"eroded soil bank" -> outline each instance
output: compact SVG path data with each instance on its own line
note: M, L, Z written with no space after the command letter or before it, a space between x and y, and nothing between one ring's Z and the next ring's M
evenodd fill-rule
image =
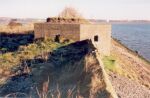
M102 66L98 59L96 55L97 51L90 41L86 40L84 41L78 42L66 45L58 48L48 53L48 57L45 61L40 55L36 58L35 58L33 63L27 62L29 73L18 74L9 78L4 85L0 85L0 96L14 96L13 92L14 93L18 92L18 96L23 97L27 97L38 98L42 94L47 95L51 98L53 96L61 96L65 98L69 96L73 97L94 98L112 98L112 93L110 90L106 89L107 87L105 79L104 73L102 73ZM149 74L150 74L149 64L143 60L137 55L128 50L120 44L113 40L112 39L112 44L111 55L116 57L116 62L117 60L118 66L124 71L121 74L117 72L111 71L112 70L107 71L112 84L119 98L150 98L150 87L149 89L150 78Z
M66 98L67 96L71 96L74 98L78 96L82 98L112 98L113 96L110 91L106 89L107 86L104 77L105 77L102 71L101 65L96 57L96 50L91 41L87 40L83 41L70 44L66 46L61 47L51 52L46 62L33 64L30 66L31 72L28 74L21 75L11 77L5 85L1 86L0 93L1 96L5 96L12 93L18 92L27 94L29 96L35 97L35 98L39 97L37 90L38 88L38 91L45 91L44 93L50 92L48 96L50 97L51 95L58 96L58 95L62 97L62 98ZM47 84L48 82L49 86L43 87L43 85Z

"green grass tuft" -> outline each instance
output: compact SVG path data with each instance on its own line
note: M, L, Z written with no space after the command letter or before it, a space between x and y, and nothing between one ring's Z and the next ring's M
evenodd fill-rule
M104 64L105 69L112 71L116 71L117 70L116 61L113 57L109 56L106 56L102 59Z
M103 60L104 67L107 71L111 71L117 73L121 75L125 75L126 74L122 68L118 63L116 58L112 56L105 56L104 58L103 56L102 62Z
M26 46L20 46L18 50L14 52L10 52L2 54L0 54L0 69L5 70L12 70L10 69L20 64L21 62L21 61L30 59L34 59L34 57L48 53L53 51L60 47L65 46L71 43L72 42L61 43L57 43L52 40L50 38L48 39L42 40L38 40L33 43L30 44Z

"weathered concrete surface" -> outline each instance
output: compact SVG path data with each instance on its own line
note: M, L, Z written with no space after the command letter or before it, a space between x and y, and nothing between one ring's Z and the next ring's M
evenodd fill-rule
M37 25L36 23L34 27L35 29L35 38L39 38L43 37L44 38L49 37L53 39L54 39L56 35L61 35L59 36L67 39L71 39L75 41L79 41L80 39L80 34L79 29L80 31L80 25L78 24L58 24L42 23L37 23Z
M36 23L34 26L35 34L35 38L44 38L49 37L53 39L55 39L56 35L61 35L59 36L68 39L70 39L75 41L79 41L89 39L91 39L100 51L102 55L110 55L111 39L111 25L109 24L74 24L64 24L58 23L60 24L52 23ZM94 41L94 37L97 36L98 36L98 41Z
M91 25L92 24L82 24L80 27L80 40L91 39L93 43L102 55L108 55L106 56L110 55L111 39L111 25L109 24ZM98 41L94 41L94 36L98 36Z
M102 57L100 56L99 52L96 52L96 55L98 62L99 60L100 66L102 70L101 72L103 73L103 77L106 85L106 90L111 94L112 98L118 98L117 94L114 89L112 85L110 79L109 81L109 77L104 68L104 65L102 61L101 62Z

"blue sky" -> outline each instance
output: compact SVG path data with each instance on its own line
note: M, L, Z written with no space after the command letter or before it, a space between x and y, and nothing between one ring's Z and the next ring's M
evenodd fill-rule
M87 18L106 19L130 19L128 20L135 19L145 19L150 20L150 0L0 0L0 17L5 17L24 18L45 18L49 16L57 16L66 6L70 6L73 7L79 11L82 15L83 16Z

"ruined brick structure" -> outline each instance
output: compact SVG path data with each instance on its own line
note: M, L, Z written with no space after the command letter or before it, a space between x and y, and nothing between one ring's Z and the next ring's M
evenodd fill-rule
M111 37L111 25L109 24L92 24L82 23L78 22L74 23L69 20L70 21L64 22L60 21L60 18L59 21L56 22L52 21L54 22L39 23L35 23L34 27L35 33L35 38L44 38L49 37L53 39L55 39L57 35L58 36L68 39L75 40L73 41L78 41L87 39L91 39L94 45L99 49L101 54L106 55L110 55Z

